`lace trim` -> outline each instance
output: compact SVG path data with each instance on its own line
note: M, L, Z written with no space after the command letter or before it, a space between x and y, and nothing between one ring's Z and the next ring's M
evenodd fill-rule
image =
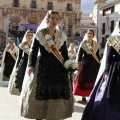
M15 45L13 49L12 50L9 46L7 49L7 52L15 54L17 53L17 49Z
M97 52L99 48L99 44L95 41L93 41L93 45L92 46L96 54L96 52ZM80 44L82 44L82 47L84 51L88 54L91 54L88 48L84 43L84 41Z
M30 46L25 42L24 42L20 44L19 47L20 48L26 53L29 54L30 48Z
M66 36L62 31L56 30L55 36L55 40L54 41L56 45L57 50L59 50L64 43L64 40L65 42L67 37ZM41 29L36 35L36 38L42 46L44 46L45 49L50 53L51 52L50 49L47 44L44 37L43 37Z
M57 99L62 99L60 98L65 99L69 100L67 99L69 99L71 95L70 95L69 80L67 74L68 73L64 73L63 75L66 82L65 82L61 84L58 83L58 84L49 85L48 83L47 86L44 82L45 76L44 72L42 72L42 68L40 60L42 58L38 57L37 59L36 68L35 76L37 87L36 85L36 90L35 94L36 94L35 96L37 100L42 100ZM51 82L53 82L52 80ZM58 80L58 77L57 78Z

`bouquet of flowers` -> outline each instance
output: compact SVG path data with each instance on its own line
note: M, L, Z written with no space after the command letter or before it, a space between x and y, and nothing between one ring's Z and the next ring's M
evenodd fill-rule
M74 60L67 60L64 64L64 66L67 70L70 77L71 83L73 80L72 79L74 75L75 77L74 71L77 70L78 70L78 63Z

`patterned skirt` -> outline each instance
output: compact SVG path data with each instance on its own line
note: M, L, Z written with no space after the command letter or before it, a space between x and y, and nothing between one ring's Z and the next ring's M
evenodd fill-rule
M22 59L21 59L19 64L17 73L15 82L17 90L18 88L19 90L19 92L21 92L23 81L24 78L27 65L27 62Z
M35 69L34 78L29 82L28 83L26 88L24 89L22 89L23 96L22 97L21 114L23 116L26 118L35 119L53 119L51 120L58 119L64 119L72 116L73 110L73 102L72 87L70 81L64 81L69 84L68 85L69 89L69 99L68 97L64 98L64 92L61 96L61 94L57 94L60 93L61 88L63 89L61 86L60 89L56 92L57 91L52 91L53 93L53 95L49 94L52 92L48 92L47 95L49 95L45 97L45 94L39 99L38 100L39 96L37 97L36 98L37 92L36 90L40 89L40 91L41 91L40 86L41 82L38 83L38 78L39 68L41 71L40 66L40 57L38 57ZM48 85L45 84L46 82L44 83L44 87L42 89L44 94L45 92L46 94L46 89ZM57 93L56 95L56 97L55 97L54 93ZM40 78L39 79L39 80L43 81ZM54 85L53 83L53 87L54 89ZM46 64L41 64L44 65ZM67 89L68 89L68 88L64 88ZM41 94L41 92L39 93Z

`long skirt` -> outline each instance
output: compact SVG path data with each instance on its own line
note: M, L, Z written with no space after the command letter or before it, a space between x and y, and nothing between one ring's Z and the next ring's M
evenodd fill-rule
M74 88L74 95L83 96L89 96L94 86L95 81L98 73L99 68L99 64L98 63L95 59L91 54L87 54L89 55L85 55L87 56L83 58L83 61L84 63L82 68L76 76L73 84Z
M26 61L22 59L21 60L19 64L17 73L15 82L17 90L18 88L19 90L20 93L22 89L23 80L24 78L27 65L27 61Z
M52 119L50 120L59 119L64 119L72 116L73 110L73 102L72 87L70 82L69 81L70 93L71 97L67 100L68 99L57 99L53 100L55 99L42 100L36 99L36 95L37 79L38 69L40 56L37 60L36 66L34 74L34 76L33 80L32 80L27 83L27 87L24 88L26 89L22 89L22 96L21 111L21 115L26 118L35 119ZM26 81L28 80L23 80ZM24 82L23 85L24 87Z
M119 81L120 79L120 61L119 57L114 60L112 66L111 64L111 68L109 72L108 78L107 82L105 79L104 81L104 75L101 76L101 77L96 84L90 96L90 98L87 104L83 113L82 120L120 120L120 96L119 98L120 92ZM115 83L117 83L118 81L118 84Z
M8 88L8 92L9 90L10 94L14 95L18 95L19 96L22 89L22 86L23 82L26 69L27 63L27 61L26 61L22 59L21 58L19 65L18 66L18 70L16 71L17 70L13 70L12 74L11 74L9 83Z
M15 62L16 61L12 58L11 54L7 59L4 67L3 77L3 81L9 81L10 76L12 72Z

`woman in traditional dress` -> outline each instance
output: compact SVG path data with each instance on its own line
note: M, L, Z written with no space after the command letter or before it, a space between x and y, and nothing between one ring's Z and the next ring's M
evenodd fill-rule
M77 52L76 54L75 44L73 43L71 43L68 49L68 56L69 56L71 60L75 60L76 58L76 56Z
M73 108L73 103L72 86L69 79L68 80L68 75L66 70L64 66L64 63L69 59L66 44L66 36L63 32L58 29L58 25L60 21L60 16L58 12L54 10L50 11L48 11L46 16L41 24L38 28L36 33L36 37L33 43L32 49L30 54L29 63L29 67L28 72L30 76L33 71L34 75L33 80L29 81L28 86L23 89L22 90L24 94L22 100L21 111L21 115L27 118L39 120L45 119L50 120L59 120L67 118L72 116ZM37 58L38 52L40 48L40 57Z
M19 95L21 91L22 87L22 85L26 69L28 60L28 57L30 49L32 42L33 36L33 32L29 30L25 33L25 34L21 43L19 46L19 54L18 58L14 67L14 69L11 76L9 86L9 90L11 94L15 95Z
M3 72L2 76L2 80L4 81L8 81L12 72L14 65L18 55L19 51L18 47L16 46L13 38L9 38L9 40L8 44L5 49L3 54L2 63L2 72Z
M82 120L120 120L120 20L116 25L116 26L111 36L107 39L107 43L106 46L102 60L101 66L96 80L96 83L92 92L90 96L90 98L85 108L82 118Z
M79 71L77 71L77 75L76 75L74 83L73 82L74 88L74 95L77 95L82 96L82 101L86 101L86 98L85 97L90 95L91 91L92 90L98 73L100 61L99 63L100 56L99 58L99 46L97 42L94 38L95 38L94 33L94 31L90 29L91 30L88 30L84 38L79 47L77 56L76 60L77 60L80 67Z

